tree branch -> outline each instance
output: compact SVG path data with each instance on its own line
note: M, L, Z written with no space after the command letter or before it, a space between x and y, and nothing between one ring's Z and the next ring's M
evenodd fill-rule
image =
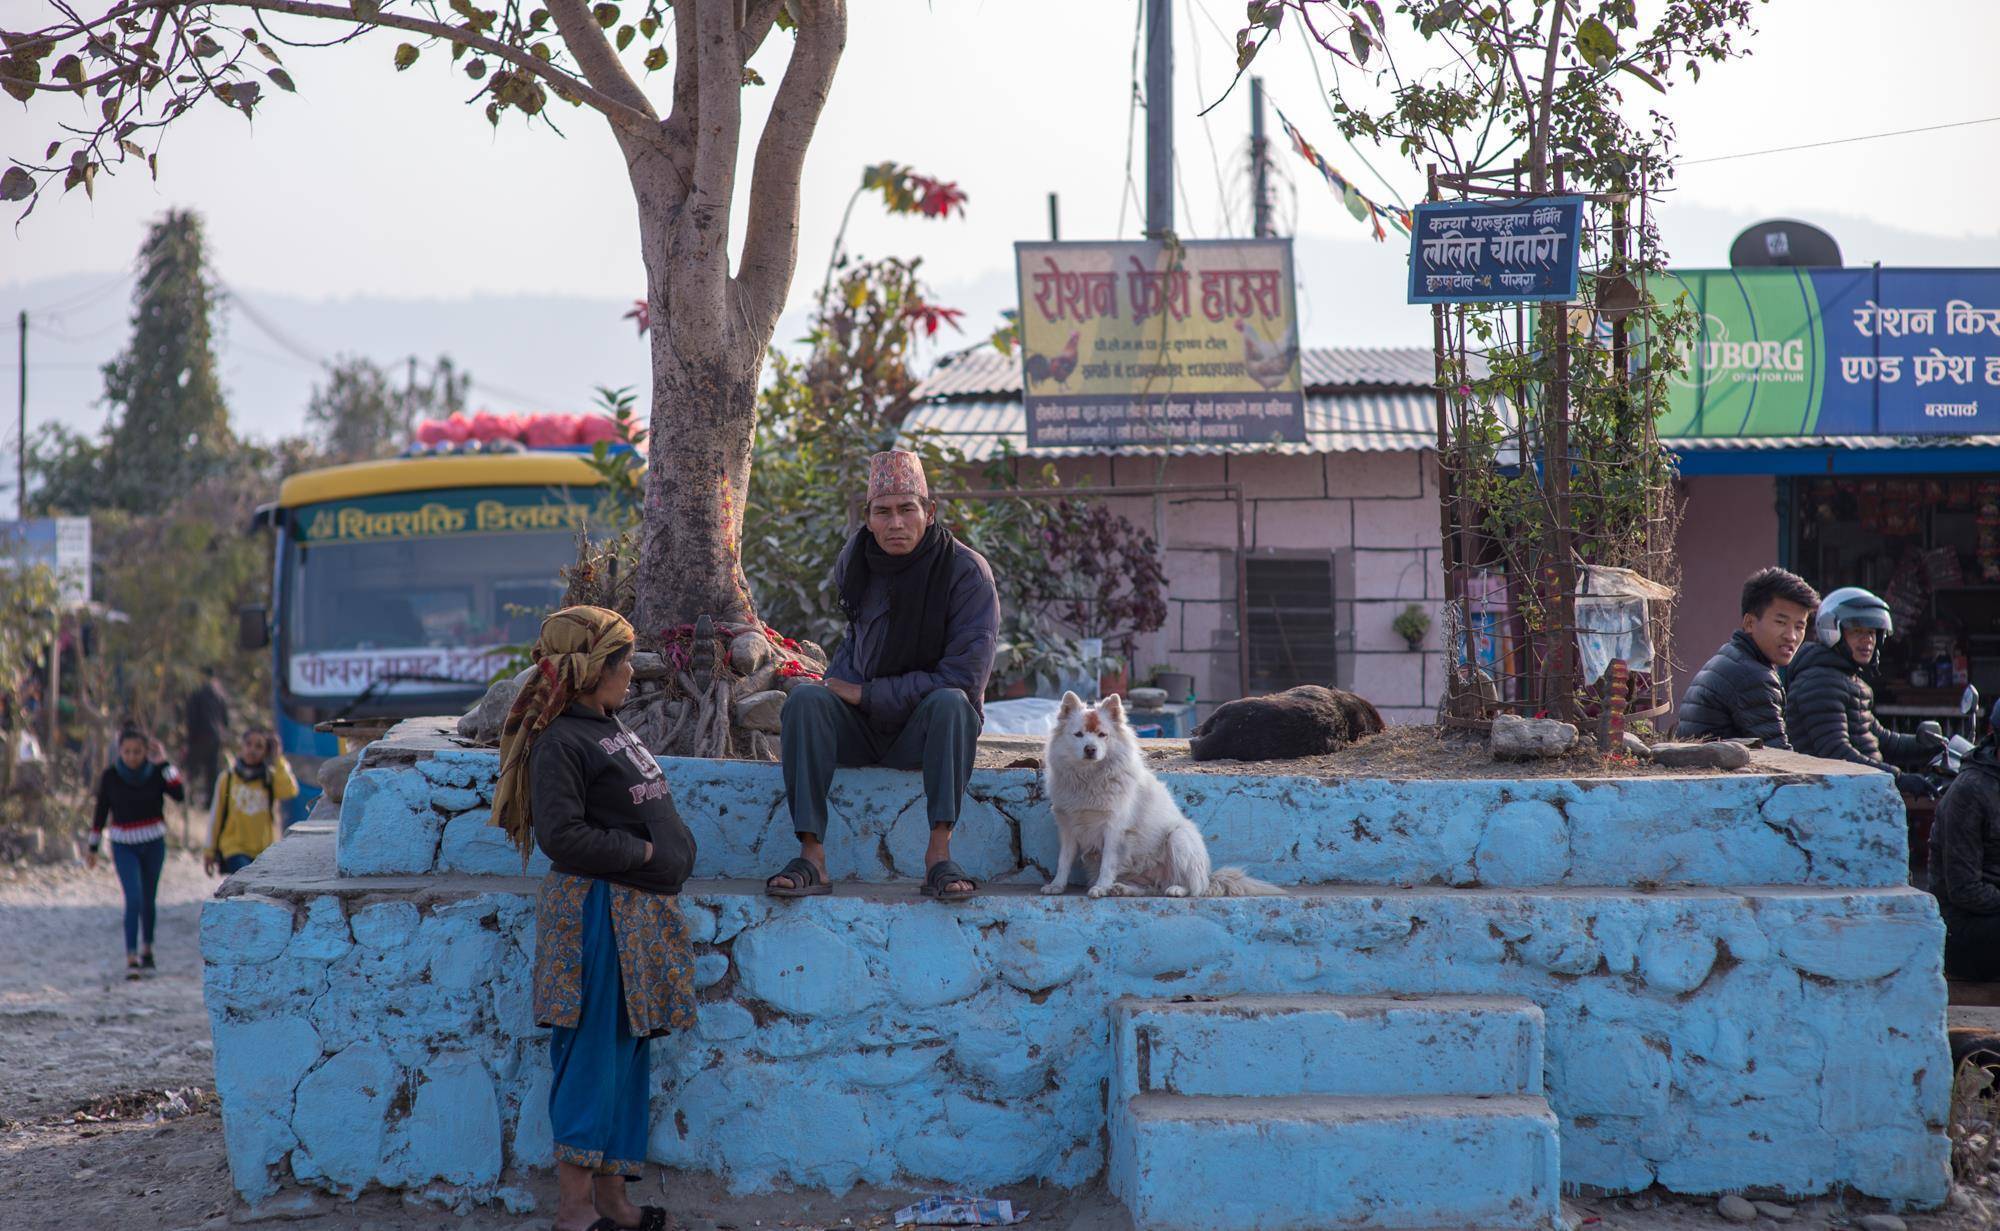
M656 143L659 139L657 117L609 96L589 84L503 42L434 21L382 10L366 20L358 19L350 7L297 0L207 0L216 8L240 8L402 30L422 34L480 51L539 78L602 112L617 128ZM182 7L185 0L134 0L124 11L169 10Z
M760 138L754 165L744 246L739 278L753 323L766 337L774 330L796 267L799 209L804 161L844 48L847 28L846 0L819 0L802 6L797 41Z
M588 82L606 95L657 123L658 116L646 94L638 87L595 19L581 0L545 0L545 5L565 43Z
M695 146L698 115L698 66L695 52L693 0L675 0L673 16L675 45L671 111L663 126L670 157L682 181L686 182L693 172L692 152Z
M762 46L778 14L783 8L784 0L750 0L746 21L739 34L740 56L746 65Z
M1552 10L1542 79L1539 84L1539 105L1531 113L1531 137L1530 158L1534 190L1546 191L1548 187L1547 142L1553 119L1551 105L1560 46L1560 32L1565 12L1565 0L1555 0Z
M721 234L718 250L725 250L741 122L742 66L734 23L735 0L694 0L693 58L696 62L697 122L694 179L700 191L711 199L696 205L698 227Z

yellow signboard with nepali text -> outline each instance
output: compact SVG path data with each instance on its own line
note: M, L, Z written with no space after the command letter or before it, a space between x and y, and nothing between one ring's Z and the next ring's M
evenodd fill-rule
M1016 245L1023 361L1023 396L1030 449L1253 445L1306 439L1290 239L1253 240L1021 243Z
M304 507L299 513L294 537L313 543L345 543L443 537L468 534L506 534L558 530L572 533L612 525L616 510L599 506L604 498L592 493L593 504L578 503L564 488L528 487L498 487L479 489L450 489L359 498Z

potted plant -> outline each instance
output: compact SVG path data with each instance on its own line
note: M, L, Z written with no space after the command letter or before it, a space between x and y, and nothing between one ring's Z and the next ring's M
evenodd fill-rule
M1194 690L1194 677L1191 673L1178 671L1170 664L1158 664L1151 671L1151 686L1165 690L1170 704L1183 703Z
M1421 650L1425 638L1431 628L1431 618L1421 606L1411 603L1392 620L1392 630L1403 638L1410 651L1415 652Z
M1107 654L1099 658L1099 697L1107 697L1115 694L1122 695L1127 691L1129 682L1124 658L1114 654Z

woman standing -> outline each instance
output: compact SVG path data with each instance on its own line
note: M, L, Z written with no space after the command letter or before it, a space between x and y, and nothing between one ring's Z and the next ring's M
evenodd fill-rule
M95 869L108 816L113 859L124 897L124 934L129 978L138 978L141 969L154 969L153 945L158 884L165 859L164 798L185 799L181 774L168 759L162 743L129 726L119 734L117 757L103 773L99 781L86 864Z
M507 830L526 859L534 842L553 863L539 891L533 1005L537 1023L552 1028L550 1108L559 1185L556 1231L665 1230L665 1210L632 1205L624 1187L643 1167L649 1130L648 1039L695 1025L691 949L676 897L694 862L694 840L678 813L656 759L615 717L632 679L633 627L613 611L579 605L546 618L531 655L540 669L522 689L502 727L500 776L493 821Z
M203 869L212 876L219 869L227 876L247 866L278 837L278 805L299 795L299 787L272 734L252 727L241 738L238 759L217 780Z

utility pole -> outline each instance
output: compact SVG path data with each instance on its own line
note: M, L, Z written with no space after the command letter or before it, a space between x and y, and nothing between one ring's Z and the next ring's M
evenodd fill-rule
M406 443L413 428L413 417L415 405L414 390L418 360L415 355L410 355L407 360L406 390L403 401L403 430Z
M17 464L17 518L25 520L26 485L26 411L28 372L27 361L28 314L24 308L18 315L18 397L17 420L18 441Z
M1176 230L1173 171L1173 99L1172 0L1146 0L1147 69L1146 73L1147 145L1146 234L1151 238L1163 238Z
M1253 236L1257 238L1272 237L1275 233L1272 223L1269 174L1270 167L1269 146L1265 131L1263 82L1261 78L1253 76L1250 81L1251 117L1251 153L1253 184Z
M1060 240L1059 214L1058 194L1050 192L1047 196L1049 231L1049 238L1052 243Z

